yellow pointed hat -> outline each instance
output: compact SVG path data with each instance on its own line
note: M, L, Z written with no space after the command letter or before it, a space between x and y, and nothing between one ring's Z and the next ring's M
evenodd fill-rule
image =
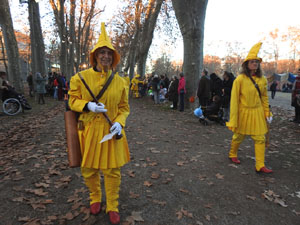
M96 64L95 58L95 54L94 54L96 50L102 47L106 47L112 50L113 50L113 59L112 68L115 68L117 64L118 64L120 60L120 56L119 54L113 46L112 47L111 41L106 32L105 25L105 24L103 21L101 24L101 31L98 42L97 43L92 50L90 54L90 64L93 66L97 65Z
M250 50L245 60L243 61L245 62L251 60L260 60L258 61L262 62L262 58L258 57L258 54L260 49L262 45L262 42L258 42L260 43L255 44Z

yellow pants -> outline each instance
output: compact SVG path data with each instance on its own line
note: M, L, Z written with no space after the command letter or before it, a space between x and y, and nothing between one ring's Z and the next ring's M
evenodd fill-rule
M106 195L106 201L107 203L106 212L112 211L119 212L118 207L119 192L121 180L121 175L120 168L115 168L111 169L107 169L101 170L104 176L104 183ZM90 205L96 202L101 202L102 198L101 186L100 179L100 174L98 169L86 168L82 167L81 170L82 176L84 177L85 183L89 190L90 194Z
M255 152L256 166L256 170L258 171L263 167L265 166L264 162L265 156L265 136L263 135L251 135L251 137L253 140L255 144ZM229 154L229 158L237 157L237 154L239 146L244 139L246 135L235 133L234 132L232 139L231 148Z

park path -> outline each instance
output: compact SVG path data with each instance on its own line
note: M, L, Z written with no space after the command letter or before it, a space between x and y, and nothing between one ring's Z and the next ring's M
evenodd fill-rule
M166 225L173 224L254 224L285 224L289 225L298 224L300 213L300 201L299 158L300 154L299 127L292 123L287 122L291 112L282 108L274 106L274 121L271 132L271 146L266 155L267 165L273 167L275 174L263 177L254 172L254 154L252 141L248 139L241 145L240 152L241 165L232 165L227 158L232 133L224 127L213 123L203 127L188 109L183 113L169 109L168 105L154 105L150 99L130 99L131 113L128 119L126 129L131 155L131 162L122 168L122 181L120 195L120 208L122 224ZM107 216L103 213L97 216L89 216L88 203L88 193L84 185L78 168L72 169L68 168L64 133L63 104L53 105L39 110L14 117L1 116L0 141L0 154L1 158L0 169L0 198L2 202L0 209L0 224L75 224L109 224Z

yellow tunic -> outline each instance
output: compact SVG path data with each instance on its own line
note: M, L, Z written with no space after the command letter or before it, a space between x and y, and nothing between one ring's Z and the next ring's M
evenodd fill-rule
M77 74L71 78L70 85L70 89L68 93L70 97L69 102L71 110L81 112L79 120L83 121L84 126L84 130L78 130L79 139L81 147L82 159L81 167L100 169L118 168L122 166L130 160L130 157L128 145L124 129L122 129L123 138L116 140L115 138L100 144L99 142L102 140L103 136L109 133L110 127L102 113L83 112L84 105L93 100L89 93ZM124 127L127 118L129 114L128 96L127 93L125 80L117 74L115 76L107 89L99 101L102 102L107 110L107 114L112 122L119 122ZM86 82L94 94L96 97L111 74L111 71L104 74L97 72L91 68L80 72Z
M232 90L231 94L230 109L230 121L226 124L229 129L236 133L248 135L263 135L267 133L267 129L266 118L270 116L268 96L267 95L267 79L263 76L260 78L253 76L253 78L258 85L261 92L262 97L260 98L257 90L252 82L249 77L244 74L240 74L234 81Z
M137 78L139 77L134 77L131 82L131 90L134 91L138 91L138 85L139 83L143 83L143 81L141 81Z

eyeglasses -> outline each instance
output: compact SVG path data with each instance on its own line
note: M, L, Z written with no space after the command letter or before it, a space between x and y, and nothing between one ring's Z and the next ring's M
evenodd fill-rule
M249 60L249 63L259 63L261 61L257 60Z

